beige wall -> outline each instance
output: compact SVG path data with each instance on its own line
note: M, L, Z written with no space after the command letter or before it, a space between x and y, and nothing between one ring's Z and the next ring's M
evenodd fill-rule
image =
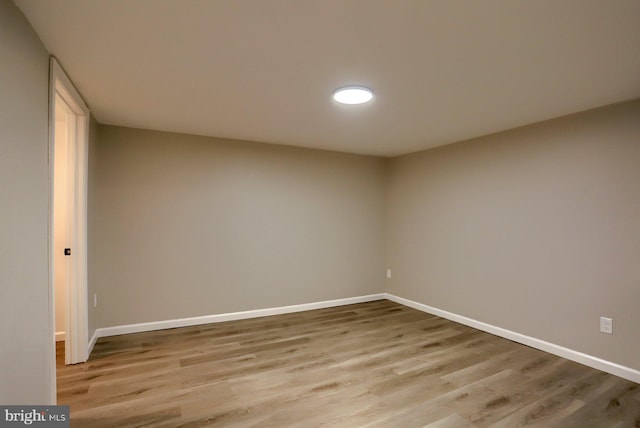
M640 100L571 116L398 158L392 159L387 197L387 262L394 272L386 290L393 294L580 351L640 370L640 259ZM614 319L614 336L599 333L599 318L603 315Z
M49 189L48 146L48 54L29 24L10 0L0 0L0 276L0 287L2 295L2 308L0 312L0 335L3 343L0 347L0 404L45 404L50 402L51 382L50 363L53 357L53 334L49 301L48 254L48 206Z
M89 277L100 298L95 320L100 327L282 306L379 293L384 292L383 194L384 160L372 157L106 126L101 126L96 150L90 235L93 247Z
M95 222L97 212L96 209L96 186L97 160L96 155L98 140L98 132L99 126L92 114L90 117L88 147L88 167L87 190L87 244L88 258L87 256L88 286L87 294L88 302L88 339L91 340L97 328L97 319L96 308L94 308L94 296L97 292L96 287L96 281L92 280L93 267L97 260L95 256L97 244L93 232L97 226Z

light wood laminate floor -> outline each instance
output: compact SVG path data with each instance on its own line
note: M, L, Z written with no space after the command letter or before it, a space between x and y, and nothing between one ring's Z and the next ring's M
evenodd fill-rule
M88 363L65 367L61 358L64 342L59 343L58 384L58 403L70 405L72 426L83 427L383 427L513 427L518 426L569 427L640 427L640 385L528 347L385 300L368 303L254 319L103 338L98 341Z

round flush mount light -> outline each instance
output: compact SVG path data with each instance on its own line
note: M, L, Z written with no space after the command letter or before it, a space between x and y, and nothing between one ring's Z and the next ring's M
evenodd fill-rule
M353 105L358 104L362 104L370 101L373 97L373 91L367 87L361 86L347 86L336 89L333 94L333 99L339 103Z

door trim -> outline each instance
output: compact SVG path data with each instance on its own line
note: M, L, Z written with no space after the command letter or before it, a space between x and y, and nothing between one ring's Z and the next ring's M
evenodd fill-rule
M54 188L55 120L55 97L57 93L71 109L76 118L75 135L71 164L70 175L73 179L71 217L70 241L73 260L72 267L68 273L71 279L68 294L68 310L66 339L70 346L68 363L72 364L84 362L88 359L87 245L87 191L88 169L88 140L90 113L86 104L56 59L51 56L50 61L49 101L49 235L49 298L51 349L50 363L51 389L51 402L56 404L56 366L55 343L55 310L53 226Z

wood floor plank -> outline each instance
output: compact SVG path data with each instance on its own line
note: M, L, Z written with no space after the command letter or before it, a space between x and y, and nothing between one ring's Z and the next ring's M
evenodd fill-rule
M471 423L465 418L457 414L452 414L437 421L424 426L423 428L473 428L478 426Z
M70 405L72 427L401 427L505 427L528 426L589 427L640 427L640 392L639 385L552 355L382 299L374 302L282 315L103 338L98 341L88 363L64 367L64 342L57 343L58 403Z

